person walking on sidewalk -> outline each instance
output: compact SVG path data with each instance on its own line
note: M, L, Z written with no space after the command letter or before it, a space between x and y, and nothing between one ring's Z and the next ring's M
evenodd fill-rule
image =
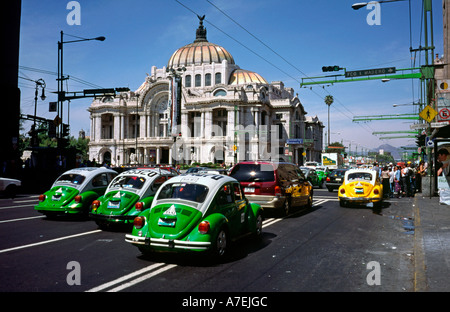
M386 198L390 197L390 182L389 180L390 178L388 166L384 166L382 170L381 171L381 176L383 188L383 197Z

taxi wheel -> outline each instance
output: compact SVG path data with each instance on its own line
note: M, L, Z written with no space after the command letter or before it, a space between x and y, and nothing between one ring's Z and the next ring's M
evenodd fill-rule
M348 206L347 202L343 200L339 200L340 207L347 207Z
M262 238L263 218L261 213L258 213L257 217L256 218L256 224L255 222L256 227L255 232L254 234L255 238L260 239Z
M217 236L216 235L214 250L214 256L218 258L222 258L227 254L228 248L228 236L227 231L223 227L219 232Z
M287 197L282 208L283 209L283 213L286 217L288 215L291 209L291 205L289 197L288 199Z
M307 206L306 205L307 209L312 209L313 203L313 195L312 193L309 197L308 195L308 199Z

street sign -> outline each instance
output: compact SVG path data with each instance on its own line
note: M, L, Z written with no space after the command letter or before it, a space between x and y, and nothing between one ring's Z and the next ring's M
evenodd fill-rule
M345 77L347 78L365 76L374 75L378 75L391 74L396 73L396 68L394 67L390 67L386 68L368 69L364 70L350 71L345 72Z
M434 140L429 138L428 136L426 137L425 138L425 142L427 147L433 147L434 145Z
M287 139L286 142L286 144L303 144L303 139Z
M435 118L438 113L431 106L427 105L419 114L419 116L425 120L425 121L430 122Z

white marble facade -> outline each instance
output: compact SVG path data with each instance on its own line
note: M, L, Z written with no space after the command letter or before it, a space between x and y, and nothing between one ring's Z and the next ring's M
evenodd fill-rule
M323 124L316 118L307 118L303 105L292 89L284 87L283 82L268 82L257 73L242 69L234 63L233 57L222 47L207 41L201 18L195 41L175 51L167 65L161 68L153 66L142 85L135 91L123 92L113 97L95 98L88 110L91 118L89 157L101 163L107 162L117 166L138 164L151 166L157 164L225 163L229 165L244 160L271 159L280 159L300 164L321 151ZM181 98L181 122L174 136L171 132L171 109L172 93L170 87L173 77L169 69L177 70L182 79ZM314 138L314 147L310 143L310 138Z

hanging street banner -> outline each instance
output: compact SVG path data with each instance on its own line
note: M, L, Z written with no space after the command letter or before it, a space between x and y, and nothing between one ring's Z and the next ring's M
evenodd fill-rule
M375 75L380 75L391 74L396 73L396 68L394 67L390 67L386 68L368 69L364 70L350 71L345 72L345 77L347 78L364 76Z

